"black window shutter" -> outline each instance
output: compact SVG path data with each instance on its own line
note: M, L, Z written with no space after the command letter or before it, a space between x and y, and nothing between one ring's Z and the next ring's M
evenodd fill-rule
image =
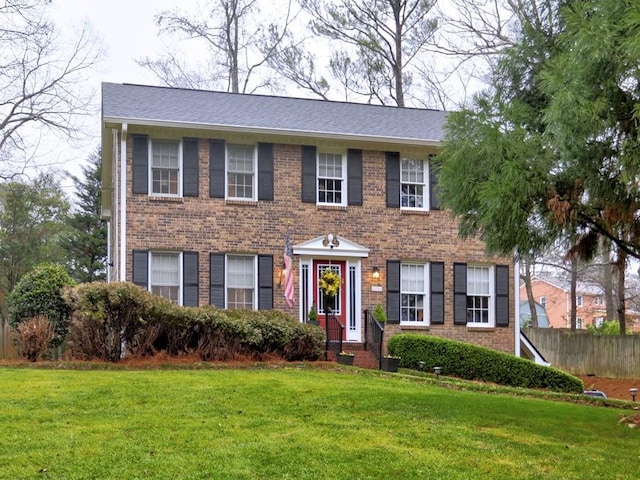
M273 309L273 255L258 255L258 310L269 310Z
M495 287L496 297L496 326L505 327L509 327L509 267L506 265L496 265L496 283Z
M133 256L132 271L133 283L147 290L149 289L148 282L148 270L149 252L145 250L133 250Z
M198 287L199 282L198 253L196 252L183 252L183 306L199 306L199 294Z
M302 202L309 203L316 203L316 146L302 146Z
M271 201L274 199L274 149L272 143L258 143L258 200Z
M400 207L400 156L398 152L386 152L386 199L387 207L392 207L396 208Z
M392 260L387 260L387 322L390 324L396 324L400 323L400 261Z
M431 324L444 324L444 262L432 262L430 265L430 284L431 288L430 297L430 320Z
M459 325L466 325L467 321L467 265L463 263L454 263L454 324Z
M434 155L429 155L429 185L430 207L431 210L440 210L440 201L438 195L438 191L437 187L438 181L438 168L434 161Z
M225 167L226 149L224 140L210 140L210 147L209 169L210 173L210 197L219 198L225 198Z
M362 150L349 149L347 153L348 190L348 205L363 205L362 182Z
M210 253L210 304L222 309L225 309L225 255L220 253Z
M149 157L148 140L148 135L133 135L133 150L132 173L132 190L134 194L148 194Z
M183 196L198 197L199 195L199 162L198 139L194 138L183 138Z

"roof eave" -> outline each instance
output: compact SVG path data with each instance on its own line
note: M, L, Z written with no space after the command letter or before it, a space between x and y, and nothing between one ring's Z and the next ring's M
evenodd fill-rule
M355 141L382 143L391 143L407 145L429 146L436 147L440 145L440 141L435 139L422 139L395 137L386 137L371 135L345 134L337 133L284 129L263 127L254 127L227 125L206 124L191 122L177 122L162 120L154 120L134 118L111 117L103 116L103 125L107 123L137 125L157 127L185 128L231 132L293 136L302 137L311 137L327 139L337 139Z

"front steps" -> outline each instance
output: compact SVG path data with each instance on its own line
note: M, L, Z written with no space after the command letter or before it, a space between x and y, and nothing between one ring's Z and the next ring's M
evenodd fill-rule
M344 352L354 353L354 366L370 369L379 369L379 364L372 352L368 351L364 349L364 344L360 343L351 343L343 342L342 348ZM337 362L334 352L328 352L327 357L329 361Z

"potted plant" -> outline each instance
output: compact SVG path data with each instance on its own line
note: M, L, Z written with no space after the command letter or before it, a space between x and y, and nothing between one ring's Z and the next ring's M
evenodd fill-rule
M377 320L379 323L383 324L387 321L387 316L383 306L382 306L379 302L374 308L372 313L375 320Z
M311 308L308 314L308 323L316 326L320 326L319 325L317 310L315 304L312 304Z
M350 352L345 352L343 351L338 354L337 360L339 364L352 366L353 364L354 358L354 354Z
M319 286L324 298L324 305L325 313L329 310L333 308L335 298L341 286L341 280L340 276L329 268L327 268L322 273L319 280Z
M385 355L381 360L381 370L389 372L397 372L399 367L400 357L392 355Z

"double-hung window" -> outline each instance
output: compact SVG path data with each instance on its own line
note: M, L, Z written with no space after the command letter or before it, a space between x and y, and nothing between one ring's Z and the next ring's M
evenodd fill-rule
M583 296L581 295L577 295L576 298L576 306L578 307L582 307L583 305Z
M151 155L151 193L157 195L181 195L181 141L157 140L150 141Z
M428 298L426 289L428 284L427 277L427 265L423 264L403 263L401 266L401 280L400 284L401 288L401 323L406 324L415 324L424 325L428 323L426 314Z
M492 326L494 322L493 317L493 302L490 301L493 296L492 268L487 266L467 266L467 325Z
M253 145L241 145L227 144L227 198L233 199L250 200L256 200L256 160L255 149Z
M411 209L425 209L428 204L428 194L426 162L418 159L402 158L400 167L401 186L400 190L401 200L400 204L402 208Z
M342 205L346 204L346 194L345 190L346 180L346 163L341 153L319 153L318 158L317 183L318 181L317 196L317 200L318 204L336 205Z
M167 298L176 303L180 303L180 287L181 283L180 274L181 270L180 266L181 262L179 253L151 252L150 257L150 278L151 292L157 295Z
M228 255L226 258L226 300L228 309L253 309L257 308L255 291L256 281L256 257L244 255Z
M541 296L540 299L540 304L543 309L546 309L547 301L547 300L546 296Z

